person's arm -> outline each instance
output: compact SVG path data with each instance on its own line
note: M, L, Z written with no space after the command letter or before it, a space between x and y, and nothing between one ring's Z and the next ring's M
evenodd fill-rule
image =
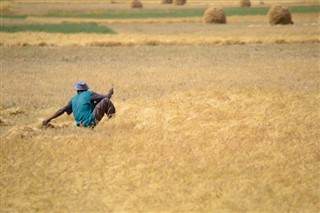
M106 98L111 99L112 96L114 92L113 88L112 88L110 89L109 90L109 91L107 95L103 95L93 92L91 97L91 101L93 101L95 103L99 103L102 99Z
M42 122L44 126L48 126L51 120L56 118L62 115L65 111L62 109L64 108L60 109L55 113L51 116L47 118Z
M48 126L51 120L56 118L60 116L65 112L67 112L67 114L71 114L72 113L72 109L71 102L69 102L66 106L60 109L51 116L45 119L42 123L44 126Z

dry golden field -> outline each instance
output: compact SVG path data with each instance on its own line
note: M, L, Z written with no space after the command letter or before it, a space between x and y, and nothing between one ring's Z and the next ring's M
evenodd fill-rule
M119 33L114 35L96 34L0 33L1 68L0 83L1 191L0 212L76 212L128 212L156 213L169 212L198 213L216 212L237 213L319 213L320 209L320 42L319 14L293 14L294 26L269 26L263 16L229 17L227 25L203 25L200 18L170 19L116 20L30 17L23 19L1 19L1 25L38 23L93 22L110 27ZM72 88L74 83L80 79L86 80L93 92L104 93L113 85L115 93L112 99L117 109L117 116L109 121L105 119L93 130L76 127L72 116L63 115L52 121L52 127L44 128L40 122L66 104L75 93ZM21 14L42 10L26 6L37 1L13 1L12 9ZM83 7L82 3L70 3L79 10ZM51 7L62 7L57 3Z
M1 201L1 212L318 212L320 208L319 195L319 130L320 126L319 63L319 43L288 44L196 46L74 47L1 47ZM75 127L72 116L63 116L53 121L54 128L44 129L40 122L66 103L75 94L71 87L77 79L85 79L94 91L103 93L113 84L115 88L114 102L118 111L116 118L99 124L93 131Z
M77 23L83 23L94 22L98 24L108 26L115 30L118 34L87 34L83 33L73 34L60 34L33 32L7 33L0 33L1 37L0 46L100 46L125 46L146 45L150 46L161 45L189 45L242 44L259 44L282 43L307 43L314 42L318 43L320 40L320 23L319 14L312 13L307 15L299 14L294 14L293 18L296 24L288 26L270 26L267 22L265 16L241 16L229 17L228 25L217 25L209 26L202 23L200 18L181 18L139 19L110 19L87 19L30 17L25 20L3 20L2 23L7 25L14 24L47 23L60 23L64 22Z

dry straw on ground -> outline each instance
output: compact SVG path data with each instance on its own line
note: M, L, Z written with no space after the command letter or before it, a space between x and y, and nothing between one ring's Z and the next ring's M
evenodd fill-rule
M130 3L130 8L143 8L143 5L141 1L139 0L132 0Z
M319 57L319 44L297 44L235 45L229 46L149 46L99 48L93 47L37 47L15 48L1 47L2 78L0 107L1 124L0 128L1 196L2 212L174 212L217 212L221 213L240 212L319 212L319 138L320 118L319 71L317 64ZM71 87L78 77L84 78L95 92L103 93L114 81L115 93L113 98L118 113L115 119L103 120L93 131L76 127L72 116L64 115L52 121L52 128L41 128L40 121L68 102L75 93Z
M251 7L251 3L250 0L240 0L240 6L243 7Z
M271 25L284 24L282 25L289 24L293 24L292 18L291 17L291 13L289 9L289 8L286 7L281 5L275 4L277 5L274 5L270 8L268 14L269 22Z
M186 4L187 0L173 0L173 3L176 5L182 5Z
M207 9L204 14L203 21L206 24L212 24L210 23L219 24L225 24L226 22L226 17L224 12L222 8L219 8L211 7Z
M0 34L3 39L0 43L0 46L10 47L43 46L77 46L81 47L86 46L127 46L144 45L148 46L165 45L220 45L243 44L252 44L285 43L313 42L318 43L320 40L318 35L310 35L302 37L299 35L294 35L287 37L280 35L270 37L269 35L259 36L237 36L239 35L221 37L213 36L185 35L186 36L174 35L170 36L156 35L130 35L126 34L110 35L84 34L61 34L39 33L0 33Z

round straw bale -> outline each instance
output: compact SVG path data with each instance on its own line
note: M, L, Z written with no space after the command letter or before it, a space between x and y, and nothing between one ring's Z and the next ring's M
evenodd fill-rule
M269 10L268 14L269 22L271 25L284 24L293 24L293 22L291 16L290 10L288 8L281 5L273 5Z
M225 24L226 22L226 17L224 12L221 8L209 7L205 12L203 18L203 22L206 24L216 23L219 24Z
M186 0L173 0L173 3L176 5L182 5L186 4Z
M240 0L240 6L243 7L251 7L251 3L250 0Z
M173 0L161 0L161 3L164 4L172 4Z
M130 8L143 8L143 5L141 1L139 0L132 0L130 3Z

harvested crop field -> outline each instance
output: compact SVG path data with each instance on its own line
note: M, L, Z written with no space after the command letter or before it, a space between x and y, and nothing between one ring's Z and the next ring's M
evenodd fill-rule
M150 212L154 213L167 212L218 212L235 213L250 212L269 213L273 212L312 213L320 212L320 34L319 3L315 1L286 1L284 5L292 7L293 25L269 26L267 10L272 1L251 1L253 8L237 8L238 1L216 1L212 5L221 4L226 8L227 23L223 25L207 25L202 23L202 12L210 3L206 0L200 1L188 1L185 6L164 5L157 2L143 1L143 9L131 11L128 6L129 1L117 0L109 3L78 1L63 2L15 1L0 1L1 20L0 45L1 56L0 95L1 191L0 212ZM108 121L105 117L94 129L76 127L73 116L65 114L51 121L50 127L43 126L42 121L62 107L75 95L73 84L80 79L85 80L92 91L105 94L112 85L115 91L112 99L117 111L116 116Z
M266 16L234 16L228 17L228 24L224 25L206 25L202 23L202 19L198 17L188 18L156 18L134 19L107 19L52 17L35 17L31 16L24 19L3 19L2 23L4 27L29 25L31 30L32 25L36 24L41 28L49 24L52 26L57 25L57 27L64 28L60 25L79 25L80 28L98 28L97 33L74 33L72 34L63 32L59 33L45 32L29 32L26 26L26 30L14 32L1 32L1 37L0 46L102 46L124 46L147 45L151 46L158 45L200 45L233 44L259 44L282 43L306 43L314 42L318 43L320 40L319 13L310 13L308 14L293 14L294 25L284 26L269 26ZM113 30L114 34L100 34L109 28ZM106 27L104 31L99 28Z
M270 26L262 22L248 24L244 24L246 19L244 17L242 24L236 23L232 23L225 26L207 26L203 24L198 20L193 23L192 19L174 23L178 20L172 19L172 23L158 23L166 19L159 19L153 23L140 23L132 23L123 21L123 23L114 23L110 22L107 24L99 23L99 26L111 27L117 34L87 34L83 33L71 34L64 34L60 33L56 34L41 32L33 32L1 33L2 39L0 43L1 46L125 46L148 45L152 46L157 45L197 45L206 44L210 45L221 44L248 44L293 43L320 42L320 32L319 23L314 14L306 16L310 18L300 19L300 23L290 26ZM69 20L70 23L78 21L75 20ZM31 19L30 20L35 21L38 19Z
M318 212L319 208L319 120L319 44L300 44L233 45L223 46L186 46L84 47L1 47L1 80L1 155L2 173L1 186L2 192L1 207L3 212L163 212ZM53 128L46 129L41 126L41 121L69 101L74 94L72 86L77 79L85 79L94 91L103 93L113 84L115 88L114 103L117 109L117 116L110 120L104 120L93 131L75 127L72 116L63 116L53 121Z

